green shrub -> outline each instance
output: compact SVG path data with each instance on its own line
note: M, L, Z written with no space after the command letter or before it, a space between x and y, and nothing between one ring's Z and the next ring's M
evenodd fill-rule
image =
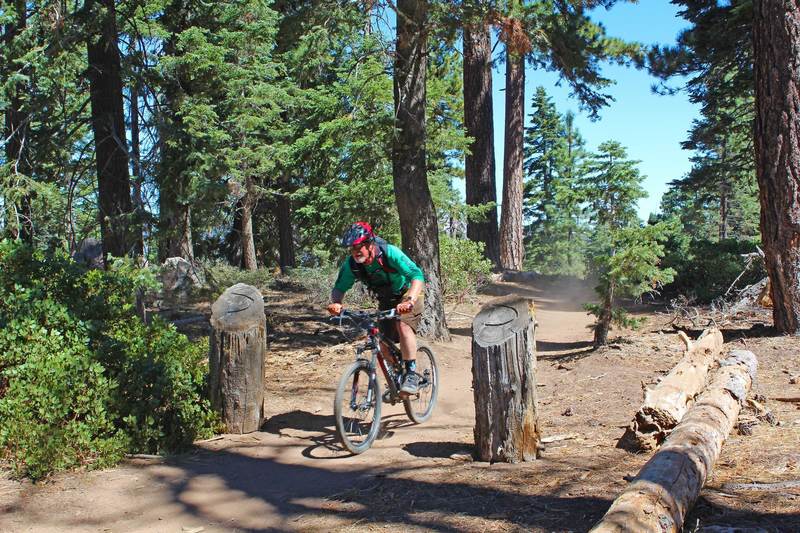
M489 278L492 266L491 262L483 256L483 244L464 239L451 238L445 235L440 235L440 261L442 280L442 288L443 296L447 299L461 300L470 295L474 295L481 286L486 283Z
M107 339L98 355L108 375L113 377L123 395L112 396L112 409L124 423L123 427L130 440L131 449L145 453L158 453L179 451L187 448L194 440L211 436L216 420L207 397L197 394L206 386L208 341L192 343L183 335L175 331L174 327L156 319L149 327L138 321L120 321L110 326Z
M277 279L274 284L276 288L293 290L304 293L307 301L315 305L323 306L330 302L330 294L338 275L340 264L336 263L313 268L302 267L291 269L286 277ZM370 308L376 305L371 296L361 283L357 283L347 292L345 303L349 308Z
M103 466L112 464L128 452L168 452L180 450L197 437L209 435L216 420L204 395L204 345L193 344L159 320L146 327L135 314L135 293L155 286L153 273L120 261L110 271L86 270L61 253L34 252L22 245L3 240L0 244L0 455L9 462L16 476L42 477L52 472L80 465Z
M705 240L694 241L684 244L684 248L679 252L672 251L666 255L663 261L664 266L672 267L677 273L673 282L665 287L665 293L671 295L682 294L699 303L707 303L723 296L728 289L745 268L746 260L742 255L756 251L756 243L748 241L739 241L730 239L717 242ZM736 284L740 289L767 276L762 261L750 266Z
M250 271L235 267L225 262L215 262L204 264L204 273L211 288L211 297L212 301L217 299L226 289L238 283L244 283L255 287L262 290L271 284L275 278L274 274L270 269L264 268L260 268L254 271Z

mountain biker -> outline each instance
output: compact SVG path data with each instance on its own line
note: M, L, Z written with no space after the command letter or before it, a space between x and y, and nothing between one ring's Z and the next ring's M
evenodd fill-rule
M418 376L416 372L416 332L424 306L424 275L421 269L398 248L377 237L367 222L356 222L349 227L342 237L341 245L349 248L350 256L341 265L338 276L331 293L331 302L327 307L328 313L337 316L342 312L344 295L356 281L362 281L378 301L380 310L396 309L401 319L394 321L384 321L380 323L381 332L394 342L399 342L406 371L400 391L414 395L418 389ZM388 355L388 348L381 346L384 355Z

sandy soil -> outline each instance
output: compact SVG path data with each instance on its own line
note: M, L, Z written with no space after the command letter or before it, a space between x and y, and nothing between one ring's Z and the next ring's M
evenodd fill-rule
M384 406L382 435L369 452L351 457L337 445L333 431L332 398L339 375L354 354L341 331L320 320L319 309L297 294L273 292L265 295L271 328L265 424L260 432L199 442L191 453L162 459L132 459L111 470L63 473L37 485L0 478L0 531L222 532L227 531L365 531L399 529L406 531L586 531L602 516L615 496L648 459L614 447L642 399L642 388L667 372L681 356L682 345L670 323L673 317L641 307L636 311L649 319L646 327L638 332L613 332L610 347L591 350L590 319L580 307L592 298L590 288L574 280L540 280L530 284L501 283L491 286L481 298L447 309L453 341L434 345L443 380L434 418L422 425L411 425L400 407ZM800 404L773 400L800 396L800 338L770 336L768 313L748 314L723 331L728 346L752 349L760 360L760 375L755 391L774 416L773 425L750 416L751 435L731 434L687 524L690 530L713 531L713 526L736 526L738 531L800 531L800 489L763 492L722 488L727 483L788 481L800 479ZM539 461L517 465L480 463L470 459L474 414L471 380L470 321L484 299L514 292L534 297L537 310L537 376L541 427L544 436L573 435L546 446Z

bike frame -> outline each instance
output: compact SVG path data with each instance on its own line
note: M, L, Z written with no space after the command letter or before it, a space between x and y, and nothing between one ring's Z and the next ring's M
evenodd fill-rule
M381 368L389 393L390 404L394 404L400 401L400 392L396 381L397 373L393 367L395 363L402 364L402 353L400 349L395 343L380 332L377 322L382 319L397 319L396 313L394 309L380 313L355 313L344 311L340 318L349 318L354 321L360 321L358 326L367 331L367 341L356 352L356 359L367 360L362 354L366 351L371 351L371 356L368 362L371 370L370 379L377 379L376 367ZM395 362L387 361L381 349L381 344L385 345ZM356 375L353 386L355 391L358 383Z

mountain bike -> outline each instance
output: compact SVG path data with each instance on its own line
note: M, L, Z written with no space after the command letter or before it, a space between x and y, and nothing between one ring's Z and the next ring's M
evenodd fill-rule
M381 405L385 402L393 405L402 401L407 415L412 422L421 423L430 418L437 399L439 377L437 364L433 352L426 346L418 347L416 355L416 372L419 378L418 393L410 394L400 391L405 372L400 348L380 332L378 324L381 320L397 320L396 309L386 311L367 312L343 310L339 316L331 318L341 324L346 320L368 333L365 343L356 349L356 359L341 377L335 394L334 411L337 433L344 447L353 454L359 454L369 449L379 433L381 421ZM386 384L386 392L382 395L377 373L378 367L382 371ZM389 357L384 356L380 345L387 346Z

